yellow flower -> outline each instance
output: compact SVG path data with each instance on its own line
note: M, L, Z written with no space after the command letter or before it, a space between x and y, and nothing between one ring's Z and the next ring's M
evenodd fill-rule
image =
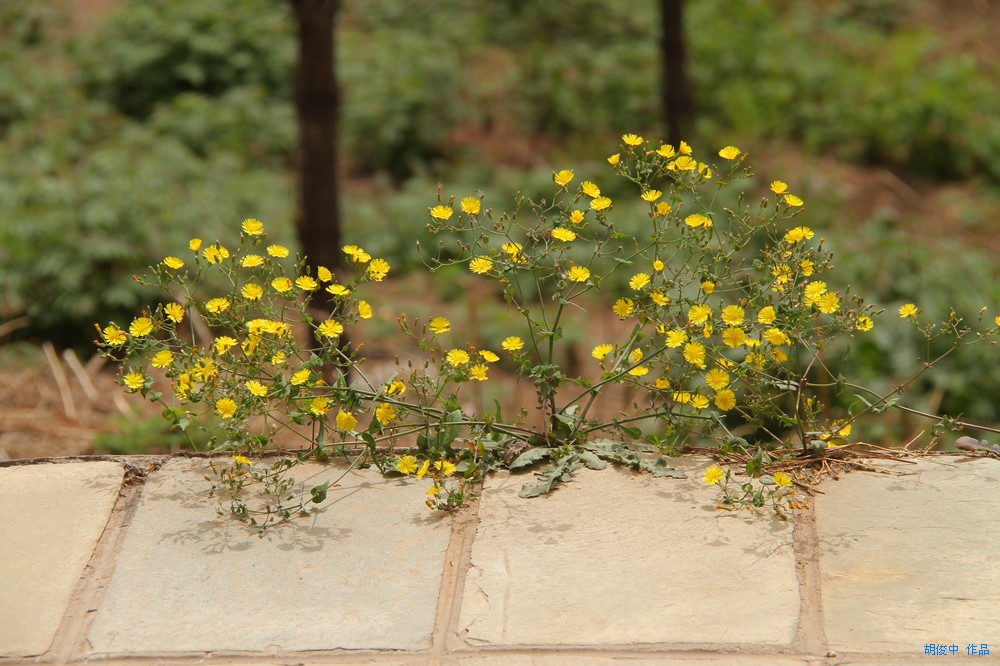
M725 475L724 471L717 465L713 465L706 470L702 478L703 482L708 485L714 485L721 481Z
M688 318L689 323L696 325L700 325L706 323L712 314L710 306L703 304L696 304L689 309Z
M624 319L628 318L634 312L634 301L628 298L619 298L614 304L612 308L613 311L619 318Z
M641 194L641 198L646 201L650 203L654 202L662 196L662 192L654 189L650 189L645 191Z
M204 382L210 381L216 377L218 373L218 367L213 359L206 357L202 357L197 361L191 374L199 381Z
M518 263L524 263L526 259L522 251L522 244L515 242L506 242L501 246L501 250L510 256L512 260Z
M570 242L576 239L576 234L572 231L568 229L560 227L552 229L551 233L552 237L559 241L566 242Z
M649 274L645 273L637 273L629 280L629 286L635 291L640 291L649 285L651 279Z
M373 310L371 305L367 301L363 300L359 300L358 305L358 311L360 319L370 319L373 315Z
M198 252L202 244L202 240L198 238L194 238L189 241L189 249L194 252Z
M327 267L323 266L317 266L317 278L322 282L329 282L333 280L333 274Z
M649 295L651 300L658 306L665 306L669 302L669 298L665 295L658 291L652 291Z
M787 183L779 180L775 180L770 184L770 188L773 193L778 194L782 194L786 192L788 187Z
M666 158L670 158L676 156L676 152L673 146L666 144L662 144L656 152L662 157Z
M694 408L699 410L704 409L709 406L709 402L708 397L698 394L691 397L691 404Z
M707 386L716 391L723 389L729 384L730 379L728 373L719 368L713 368L706 373L704 377Z
M330 399L325 397L316 397L309 403L309 412L316 416L322 416L328 412L329 410ZM340 415L345 413L341 411L337 418L337 427L342 430L349 430L353 428L357 421L355 419L354 424L347 427L341 427L341 420Z
M556 184L561 187L565 187L568 183L572 181L574 177L573 171L569 170L561 170L553 175L553 179Z
M608 208L612 205L612 200L605 196L600 196L591 200L590 204L590 208L596 211L604 210Z
M251 380L246 382L245 383L245 387L251 394L259 397L263 397L267 395L268 390L266 386L260 382L255 380Z
M349 296L351 292L344 285L338 284L332 284L326 287L325 291L337 297L344 297Z
M396 409L387 403L379 403L375 410L375 416L377 421L384 426L391 422L396 416ZM415 460L414 463L414 467L412 471L416 471Z
M460 205L463 213L475 215L479 214L481 207L481 203L478 198L469 196L462 199Z
M228 310L230 306L230 301L226 298L222 297L218 297L210 300L205 304L205 308L211 313L217 314Z
M254 218L247 218L242 223L242 232L248 235L261 235L264 231L264 226L262 222Z
M286 277L277 277L272 280L271 285L272 288L280 293L284 293L289 291L292 289L293 285L292 281Z
M179 269L184 266L184 262L180 258L173 256L169 256L164 258L162 263L169 268L174 269Z
M683 357L688 363L701 369L705 369L705 363L706 351L704 346L697 342L689 342L684 346L683 353Z
M436 335L450 331L451 322L446 317L434 317L429 323L429 329Z
M266 250L269 256L277 258L283 258L289 256L289 249L281 245L274 244L267 247Z
M460 367L469 363L471 359L469 354L467 351L460 349L450 349L446 355L446 360L452 367Z
M788 487L792 485L792 481L790 476L784 472L777 472L772 475L772 477L776 485L780 487Z
M697 169L697 161L688 156L684 155L674 160L668 165L668 169L684 171Z
M668 202L661 201L656 204L656 211L658 215L665 216L673 209Z
M390 270L390 264L385 260L380 258L372 259L367 271L372 279L377 282L381 282Z
M644 358L644 354L640 348L635 348L630 352L629 357L629 361L632 363L638 362Z
M318 289L319 284L313 277L306 275L296 277L295 286L304 291L312 291Z
M249 267L249 268L261 266L264 262L264 258L259 255L253 254L249 254L242 257L240 265L243 267Z
M658 259L657 259L652 262L652 266L655 271L660 272L664 270L665 266L664 262Z
M741 328L735 327L728 327L722 334L722 341L728 346L734 348L743 344L746 340L746 334Z
M654 384L654 388L658 390L666 390L670 388L670 384L668 379L660 377L656 380Z
M601 344L594 347L592 351L592 355L595 359L600 360L605 359L607 355L613 350L613 344Z
M707 228L712 227L712 220L701 214L693 214L687 216L684 221L687 226L694 228L702 227Z
M679 150L680 154L685 155L689 155L692 153L692 149L683 139L680 143Z
M607 158L608 163L613 166L618 166L620 159L620 153L615 153Z
M453 209L449 206L441 205L437 205L429 209L429 213L431 217L442 220L449 220L453 213Z
M674 392L672 395L672 399L675 403L682 404L688 404L691 400L691 393L686 391L679 392Z
M792 194L785 194L783 199L786 204L791 207L798 207L803 205L803 200L797 196Z
M488 366L484 364L475 364L470 369L470 376L473 380L482 381L488 380L487 379Z
M814 272L814 263L810 260L806 259L800 262L800 267L803 275L807 277L812 275Z
M253 466L254 462L250 459L242 455L237 454L232 457L233 462L238 465Z
M124 375L122 382L130 391L135 391L141 389L145 386L146 378L141 372L131 371Z
M169 320L175 323L179 323L183 320L184 314L184 308L179 303L173 302L168 304L164 307L164 311Z
M900 318L915 318L919 311L918 307L912 303L907 303L900 307L898 311Z
M582 193L591 198L595 198L600 196L601 192L598 186L594 183L590 181L585 181L580 185Z
M731 305L724 307L721 313L722 321L728 325L737 326L743 323L745 315L745 312L743 308L737 305Z
M736 147L731 145L723 148L718 152L719 156L727 160L732 160L739 156L741 151Z
M745 363L756 370L759 371L763 369L765 361L763 354L756 352L752 352L745 357Z
M666 346L669 348L675 348L679 347L687 341L688 337L687 332L682 329L675 329L666 333Z
M406 388L404 383L400 379L395 379L385 385L385 393L390 396L397 395L402 395L405 391Z
M580 266L573 266L568 270L567 279L573 282L586 282L589 278L591 274L588 268Z
M640 377L645 375L649 373L649 368L645 366L637 366L629 370L627 374L631 376Z
M715 404L717 408L723 411L728 411L732 409L736 406L736 402L735 393L729 389L725 389L718 391L715 397Z
M583 222L585 217L585 212L578 210L573 210L570 214L569 219L572 224L579 224Z
M165 368L170 366L173 361L173 353L168 350L161 350L155 354L151 360L151 365L156 368Z
M253 283L246 283L241 289L241 296L249 300L258 300L263 296L264 290L260 285Z
M125 345L127 338L124 331L113 324L109 324L101 333L104 340L108 345L115 346Z
M456 471L456 466L452 463L444 459L439 459L434 465L436 469L440 472L442 476L448 476L452 474Z
M766 306L760 310L757 317L757 321L762 324L768 325L774 322L776 318L776 314L773 306Z
M787 345L791 343L789 336L778 328L772 327L764 331L763 334L764 338L772 345L776 346Z
M273 354L270 360L270 363L275 366L284 364L287 360L286 353L278 351Z
M509 336L502 341L501 345L504 350L511 351L516 351L521 349L525 346L523 340L517 336Z
M302 385L309 381L311 374L311 370L307 368L303 368L293 373L290 379L290 384L295 385Z
M621 138L624 143L629 146L640 146L643 142L643 137L634 134L628 133L630 134L624 134Z
M423 477L427 472L429 468L430 464L430 460L425 460L419 469L416 473L416 477L418 480L423 478Z
M203 255L210 264L215 264L229 257L230 255L229 251L224 246L217 244L213 244L205 249Z
M233 347L238 344L236 339L229 336L221 336L215 339L214 343L216 351L219 355L223 355Z
M714 282L706 280L700 284L702 290L706 295L710 295L714 292L716 285Z
M329 338L337 338L342 334L344 329L342 324L332 319L327 319L318 326L317 330L322 335Z
M478 352L482 359L488 363L494 363L500 360L500 357L490 350L482 350Z
M817 299L816 304L821 313L828 314L833 314L839 309L840 303L838 294L835 292L827 292Z
M143 337L149 335L153 330L153 322L147 317L140 317L133 320L129 327L129 333L134 337Z
M783 239L786 242L793 243L805 240L812 239L814 236L814 232L809 227L799 226L787 231Z
M470 262L469 267L470 271L476 274L484 274L489 272L493 268L493 263L490 259L483 257L475 257Z
M818 302L820 297L827 292L827 286L825 282L821 281L812 281L805 286L804 293L804 304L808 306Z
M396 470L405 475L411 475L417 471L417 457L410 455L404 455L399 458L396 465Z
M999 315L995 317L994 322L996 326L1000 327L1000 315ZM859 321L860 323L860 319L859 317ZM862 330L866 330L868 329L864 329Z
M357 424L357 419L350 413L339 409L336 419L336 428L342 431L351 431Z
M860 331L865 332L870 331L873 327L874 323L872 319L866 315L862 315L857 318L855 325L855 328ZM996 325L1000 326L1000 322Z
M216 412L224 419L232 418L235 414L238 406L236 402L230 398L221 398L216 403Z

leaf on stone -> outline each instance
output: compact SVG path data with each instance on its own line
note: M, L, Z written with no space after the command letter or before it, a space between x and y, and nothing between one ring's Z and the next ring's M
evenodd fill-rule
M606 468L607 463L594 453L589 451L582 451L578 454L580 459L589 469L596 470L602 470Z
M516 470L528 467L546 458L550 455L550 449L543 447L532 447L522 452L510 465L510 470Z

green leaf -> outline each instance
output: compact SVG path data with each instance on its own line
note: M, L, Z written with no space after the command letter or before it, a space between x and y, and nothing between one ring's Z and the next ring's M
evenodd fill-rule
M528 467L548 457L552 451L548 448L544 447L532 447L521 453L509 466L509 470L516 470Z
M601 470L606 468L607 464L606 462L602 460L595 454L589 451L583 451L578 454L580 460L590 469L597 470Z
M322 503L326 498L330 482L328 481L323 484L314 487L310 490L311 500L314 503Z

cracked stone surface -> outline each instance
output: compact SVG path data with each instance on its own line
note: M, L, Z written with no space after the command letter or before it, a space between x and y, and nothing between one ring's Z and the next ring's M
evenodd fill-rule
M821 587L827 639L834 650L857 652L900 651L922 656L925 643L957 644L963 658L968 644L990 644L993 655L1000 653L1000 468L1000 460L985 458L933 457L912 463L873 461L874 465L906 476L853 473L822 485L823 494L815 500L816 522L820 543Z
M0 597L0 656L28 656L43 654L50 646L80 578L104 529L116 501L123 477L122 465L112 462L88 462L84 463L40 464L0 468L0 494L4 501L4 523L0 536L0 578L3 590Z
M480 506L481 523L473 548L462 601L459 635L471 645L602 645L671 642L698 645L708 643L789 644L795 637L800 604L793 552L791 522L717 510L718 490L700 482L701 473L712 462L687 456L671 463L688 474L689 479L660 479L611 468L602 471L580 470L573 481L547 496L523 500L516 495L522 484L534 480L532 475L498 475L487 480Z
M423 649L429 646L450 531L450 519L428 511L423 501L425 488L409 479L385 479L375 470L352 471L329 489L329 499L316 514L270 530L261 539L233 519L217 517L215 500L206 497L205 461L171 460L147 481L104 599L88 635L94 653L148 653L233 650L248 651L336 649ZM345 473L341 468L311 464L295 469L295 476L310 487Z

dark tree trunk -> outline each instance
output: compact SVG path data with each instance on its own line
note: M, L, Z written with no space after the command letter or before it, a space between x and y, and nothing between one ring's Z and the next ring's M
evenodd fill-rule
M661 50L663 83L662 88L662 110L665 117L668 143L676 146L690 129L689 125L694 109L693 97L687 76L683 21L683 8L684 0L661 0Z
M335 271L341 265L340 234L336 164L337 148L338 93L334 73L334 24L340 0L290 0L298 30L298 63L295 82L295 99L299 136L299 159L297 175L298 203L296 217L296 227L301 248L310 267L322 265Z

